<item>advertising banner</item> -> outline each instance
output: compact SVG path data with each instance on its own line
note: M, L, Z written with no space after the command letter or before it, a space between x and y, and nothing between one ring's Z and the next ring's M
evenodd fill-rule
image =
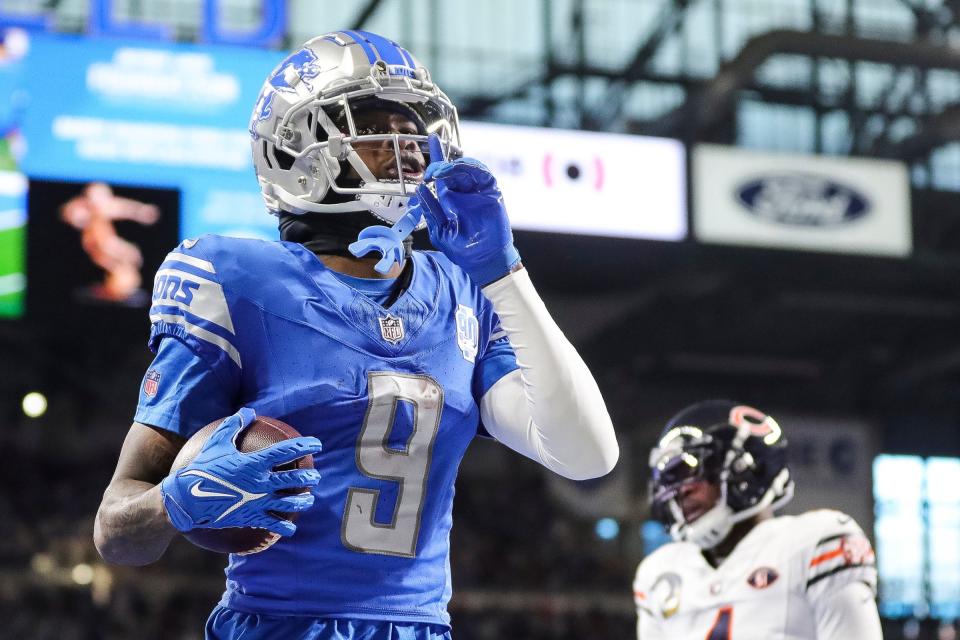
M462 122L461 134L464 153L487 164L498 179L514 229L674 241L684 239L687 231L685 166L683 144L672 139L468 122Z
M715 145L697 145L692 153L693 209L694 236L703 242L895 257L908 256L912 248L909 178L907 167L901 162L788 154L775 154Z

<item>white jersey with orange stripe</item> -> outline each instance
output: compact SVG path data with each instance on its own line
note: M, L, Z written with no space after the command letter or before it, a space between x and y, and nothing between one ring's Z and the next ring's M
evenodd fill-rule
M689 543L671 543L660 548L641 562L636 575L634 590L638 613L638 636L643 640L811 640L817 639L818 616L824 615L831 596L851 583L861 583L867 601L876 590L876 572L873 549L862 530L850 516L834 510L815 510L796 516L780 516L761 522L748 533L719 567L714 568L706 561L699 548Z

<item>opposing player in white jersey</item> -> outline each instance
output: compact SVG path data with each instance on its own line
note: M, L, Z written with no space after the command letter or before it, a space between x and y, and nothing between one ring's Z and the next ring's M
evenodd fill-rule
M671 419L650 456L652 509L655 517L668 526L674 541L658 549L640 563L633 588L638 612L638 635L641 640L880 640L882 636L875 600L876 572L873 548L854 519L838 511L821 509L794 516L773 516L793 496L793 485L786 462L786 439L775 419L753 408L722 400L693 404Z

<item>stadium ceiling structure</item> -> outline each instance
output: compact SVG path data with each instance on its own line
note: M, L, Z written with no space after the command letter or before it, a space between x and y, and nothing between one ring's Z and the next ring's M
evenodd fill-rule
M593 3L578 0L566 16L572 38L546 53L541 73L499 93L485 91L459 99L464 117L503 119L518 102L527 104L533 123L674 137L689 143L717 142L763 149L897 159L910 163L914 182L915 254L906 262L724 248L688 247L684 255L641 260L624 247L618 279L630 293L592 296L572 318L596 362L659 380L738 380L736 389L758 389L783 401L889 413L919 405L955 425L960 355L954 329L960 319L960 244L958 148L960 137L960 55L954 45L960 23L960 2L866 1L765 3L774 9L801 5L803 28L772 17L768 28L741 34L741 42L724 55L730 10L756 8L748 3L675 0L658 3L660 10L619 67L595 62L586 17ZM873 13L901 8L909 19L884 27ZM580 276L584 289L613 288L607 275ZM706 74L692 49L718 52L714 70ZM579 277L572 265L554 284L558 291ZM705 19L690 27L692 11L713 8ZM699 48L686 46L694 32ZM960 442L949 441L948 450L960 450ZM544 5L545 20L557 19ZM800 133L783 138L784 128ZM557 255L559 245L544 253Z
M743 139L740 130L762 127L764 123L736 119L737 108L745 102L800 109L814 118L814 137L797 146L815 152L921 159L932 150L956 140L956 111L944 108L960 102L960 55L953 45L960 26L960 3L951 0L933 8L908 0L840 0L836 2L769 2L758 8L747 2L716 3L709 0L668 0L656 3L661 9L620 65L599 64L590 45L605 25L589 25L588 0L573 0L564 19L569 22L569 41L548 40L542 70L499 92L484 85L477 93L460 97L461 112L467 117L492 118L503 105L520 100L540 103L539 123L548 126L565 125L555 117L559 108L574 109L578 128L618 131L735 143ZM725 35L736 8L770 11L769 28ZM670 96L682 95L676 106L658 111L647 108L630 109L630 93L659 90ZM878 11L891 4L900 6L912 16L911 24L861 25L856 16ZM805 4L804 30L774 15L779 9ZM823 121L845 115L847 125L839 140L825 141L825 135L839 132ZM569 101L556 97L555 85L573 80L580 85ZM701 49L714 53L713 69L705 73L702 60L694 60L692 51ZM542 6L545 29L561 17L547 1ZM688 19L695 9L714 8L693 27ZM698 40L696 50L683 43L678 51L676 41ZM735 50L725 56L730 41L740 38Z

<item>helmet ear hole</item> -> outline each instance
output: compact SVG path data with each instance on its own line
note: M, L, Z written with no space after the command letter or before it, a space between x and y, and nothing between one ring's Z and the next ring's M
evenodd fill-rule
M290 170L294 162L294 157L285 151L278 148L274 147L274 154L278 168L285 170Z
M265 162L269 168L273 169L273 164L270 158L268 151L268 144L265 139L262 143L262 154Z

